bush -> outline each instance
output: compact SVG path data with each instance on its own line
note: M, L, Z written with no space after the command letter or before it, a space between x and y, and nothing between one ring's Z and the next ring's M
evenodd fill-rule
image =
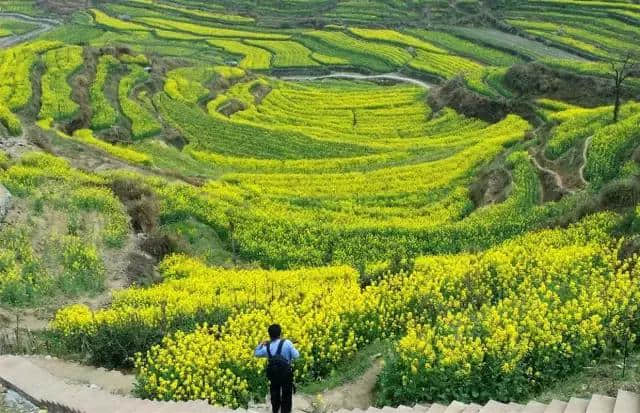
M110 190L102 188L89 188L83 187L71 191L71 203L72 207L82 210L92 210L102 213L106 218L107 222L103 231L103 237L106 244L112 247L118 247L122 246L129 232L129 225L127 216L123 206Z
M14 114L4 105L0 104L0 123L7 128L9 134L13 136L17 136L22 134L22 126L20 121L18 117Z
M638 133L640 126L640 115L636 114L609 126L601 129L596 132L593 137L587 155L587 162L585 170L586 179L595 187L600 187L609 181L618 177L624 164L626 159L629 159L634 148L640 144L640 133Z
M157 260L160 261L166 256L180 251L179 241L176 236L164 234L154 231L146 237L140 245L141 249L152 256Z
M640 203L640 183L634 180L626 179L627 180L615 181L604 186L600 193L600 204L602 209L612 209L629 208L634 207Z
M57 280L60 290L67 294L76 295L84 292L95 293L103 290L106 277L106 272L102 258L95 247L81 238L74 236L66 236L60 241L61 248L60 261L63 271Z
M36 255L31 245L30 233L24 228L11 228L0 231L0 303L16 306L29 305L46 296L52 289L52 280L47 271L41 266L41 261Z
M158 307L159 312L151 311L123 311L116 313L112 313L107 317L95 317L94 313L87 307L83 305L74 305L59 311L52 323L53 330L59 340L69 351L82 352L87 355L92 363L112 368L133 368L134 357L138 352L148 349L159 343L168 334L175 331L193 331L200 323L208 323L212 325L223 324L229 315L228 311L221 309L204 310L188 315L171 315L171 309L164 307ZM155 319L151 322L151 317Z
M135 231L140 232L150 233L154 232L158 224L159 214L159 206L155 196L151 188L132 179L124 178L116 178L111 183L111 188L118 197L125 205L128 213L131 219L131 226Z
M602 231L611 232L619 223L619 219L611 220L611 214L600 214L587 219L582 225L563 231L531 234L480 254L422 258L416 264L416 271L403 288L420 288L426 296L420 301L431 313L426 322L408 325L407 334L397 343L394 356L389 359L379 380L378 403L383 404L397 404L423 400L436 401L454 400L484 402L490 399L504 401L523 400L551 382L582 368L604 351L619 349L625 339L626 326L621 320L637 316L640 302L640 291L635 280L640 269L633 265L635 258L623 261L619 257L622 243L608 238ZM436 298L437 303L430 303L428 297Z
M10 161L9 157L8 156L4 151L0 150L0 170L5 170L9 167Z

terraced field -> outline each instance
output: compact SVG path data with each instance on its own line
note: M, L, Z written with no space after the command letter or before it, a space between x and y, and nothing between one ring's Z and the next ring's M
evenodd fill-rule
M5 37L15 35L20 35L26 33L30 31L35 30L36 26L33 24L28 23L9 18L0 18L0 37Z
M614 123L610 59L638 48L640 5L619 1L539 0L490 8L485 2L277 0L260 1L126 0L74 6L58 25L32 39L20 38L39 27L0 18L0 38L18 43L0 51L0 182L17 198L7 226L0 226L0 307L14 309L51 308L47 348L62 349L103 366L136 368L138 396L168 400L206 399L213 404L244 406L265 393L264 363L251 358L250 348L275 318L300 345L303 356L294 374L303 383L321 380L372 342L388 342L388 360L379 380L379 402L522 400L609 352L619 351L637 326L640 292L636 251L639 217L640 63L621 88L620 120ZM0 1L1 11L41 14L35 1Z

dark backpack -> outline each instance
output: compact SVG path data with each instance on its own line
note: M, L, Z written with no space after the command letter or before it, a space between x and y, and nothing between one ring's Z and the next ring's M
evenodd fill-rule
M267 378L271 381L284 382L291 376L292 370L290 365L286 358L282 357L282 349L284 344L284 340L281 340L278 345L277 350L275 355L272 355L270 351L270 342L267 346L268 363L266 369Z

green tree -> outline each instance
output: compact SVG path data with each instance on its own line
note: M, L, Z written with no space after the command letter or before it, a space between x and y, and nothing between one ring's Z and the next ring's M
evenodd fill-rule
M631 76L640 74L640 52L637 50L628 50L610 59L611 75L614 81L614 94L615 98L614 109L614 123L618 121L619 117L619 112L621 104L621 97L625 81Z

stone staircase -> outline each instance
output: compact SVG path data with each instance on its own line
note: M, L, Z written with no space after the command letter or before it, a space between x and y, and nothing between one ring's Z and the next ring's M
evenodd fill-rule
M98 388L67 383L43 369L34 364L26 358L15 356L0 356L0 384L16 392L32 403L43 408L49 408L51 412L72 413L230 413L234 411L228 408L212 406L203 401L181 402L164 402L138 399L129 397L115 395Z
M49 412L74 413L265 413L265 409L243 409L233 410L223 407L210 405L203 401L181 402L167 402L144 400L123 396L115 395L95 387L75 384L69 384L33 363L27 358L15 356L0 356L0 384L16 392L34 404L43 408L49 408ZM346 410L338 410L334 413L640 413L640 395L620 390L616 398L594 394L590 400L577 398L573 398L566 402L555 400L547 405L533 401L525 405L492 401L483 406L476 404L466 404L455 401L448 405L436 404L418 404L412 407L405 406Z
M418 404L412 407L405 406L376 408L372 407L365 410L359 409L348 410L344 409L339 410L334 413L640 413L640 395L627 391L619 390L616 398L595 394L590 399L572 398L567 402L555 400L548 404L532 401L525 405L514 403L503 403L491 400L483 406L473 403L467 404L455 401L448 405L438 404Z

